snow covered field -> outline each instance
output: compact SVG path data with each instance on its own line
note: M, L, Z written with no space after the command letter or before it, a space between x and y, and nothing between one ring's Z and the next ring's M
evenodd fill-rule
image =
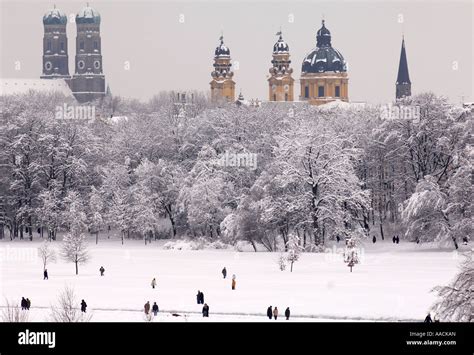
M50 307L66 284L73 287L79 300L85 299L93 316L91 321L144 321L142 308L146 301L157 302L161 310L156 321L268 321L265 315L268 306L277 306L282 317L286 307L290 307L293 321L333 321L356 320L379 321L421 321L436 297L430 291L434 286L447 284L455 274L460 259L452 249L441 250L433 246L408 243L392 244L391 240L373 244L367 242L363 247L362 263L355 266L352 273L337 253L304 253L294 266L293 272L279 270L277 263L279 253L255 252L237 252L233 250L165 250L161 241L145 246L143 242L126 240L124 245L113 239L90 244L91 261L79 267L79 276L75 275L74 265L61 260L48 266L49 280L43 280L42 265L36 254L40 241L0 241L0 305L5 306L5 299L19 302L22 296L31 300L30 321L47 321ZM202 290L210 309L210 319L203 319L200 312L203 306L196 303L196 292ZM237 288L231 291L231 274L236 274ZM150 285L153 276L157 278L157 288L153 290ZM227 279L223 279L221 271L225 265L228 271ZM106 276L100 277L99 268L104 265ZM170 316L173 312L181 314L181 318ZM343 242L335 246L343 250ZM53 242L57 249L61 242Z

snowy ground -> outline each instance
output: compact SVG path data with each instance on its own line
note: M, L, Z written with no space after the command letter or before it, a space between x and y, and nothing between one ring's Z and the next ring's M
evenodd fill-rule
M255 252L237 252L233 250L205 250L199 251L163 250L163 243L155 242L146 246L142 242L126 240L123 246L116 240L105 240L96 245L90 242L91 261L79 267L79 276L75 275L74 265L61 260L48 266L49 280L43 280L41 260L36 256L39 242L19 241L0 241L0 306L5 305L5 299L17 301L26 296L32 301L29 321L48 321L49 308L65 285L73 286L79 299L85 299L93 316L91 321L144 321L142 311L145 301L157 302L161 311L155 321L270 321L264 316L268 305L277 306L281 315L289 305L293 321L342 321L346 320L387 321L418 321L424 318L435 297L430 291L434 286L448 283L455 274L461 257L450 249L441 250L434 246L405 243L394 245L391 241L367 243L363 246L362 263L355 266L351 274L335 248L342 248L342 242L326 254L305 253L295 265L293 272L279 270L277 260L279 253ZM210 308L210 319L203 319L200 314L202 306L195 303L197 290L203 291ZM237 287L232 292L230 276L236 273ZM220 272L225 265L228 271L228 278L224 280ZM153 290L150 285L153 276L159 285ZM103 265L106 269L104 277L100 277L99 268ZM170 313L180 313L182 317L173 317ZM61 242L53 242L57 248Z

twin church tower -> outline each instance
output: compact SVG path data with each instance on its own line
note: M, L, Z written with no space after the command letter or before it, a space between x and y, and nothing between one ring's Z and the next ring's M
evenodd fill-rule
M316 47L304 58L301 71L299 100L308 102L313 105L318 105L337 100L348 101L348 84L347 65L341 53L332 47L330 31L326 27L323 19L322 26L318 31L316 38ZM270 72L268 97L268 101L295 101L294 92L294 80L292 76L293 70L290 66L291 63L289 45L284 41L281 31L277 33L279 37L273 48ZM215 70L211 73L212 79L211 84L211 95L214 100L220 100L235 101L235 84L231 67L230 49L225 45L221 36L219 46L215 49L214 66Z
M76 42L75 68L74 75L69 75L68 60L68 45L66 29L68 18L64 13L55 7L47 12L43 17L44 32L43 45L43 66L42 79L64 79L68 84L75 98L80 102L87 102L102 98L105 94L105 77L103 73L101 47L100 24L101 21L100 14L94 9L88 5L76 14L75 21L77 29Z

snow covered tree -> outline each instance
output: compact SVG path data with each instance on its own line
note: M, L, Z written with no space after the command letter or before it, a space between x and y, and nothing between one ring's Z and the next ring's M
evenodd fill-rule
M281 271L284 271L286 268L287 260L288 260L286 255L284 253L280 253L279 258L278 256L277 262Z
M3 322L10 323L23 323L28 321L29 312L22 310L20 306L18 306L17 302L6 299L5 302L5 306L2 307L1 318Z
M38 197L39 205L36 210L36 214L38 218L38 223L40 224L41 228L46 227L48 234L49 240L56 240L56 234L62 222L61 210L62 206L61 192L57 186L52 185L50 189L46 189L41 192Z
M359 263L359 257L358 252L356 246L357 246L357 242L355 237L350 237L350 238L346 240L346 248L344 252L344 262L347 263L348 267L350 267L350 272L352 272L352 268L357 264Z
M432 310L437 314L441 321L452 322L474 322L474 316L473 310L474 298L473 290L474 280L474 262L470 253L465 255L465 259L461 264L460 270L452 282L447 286L437 286L432 290L438 293L439 300L433 305Z
M69 191L64 200L64 210L62 215L63 223L67 229L73 235L78 235L84 232L87 228L87 213L86 215L83 199L80 194L76 191Z
M292 272L293 268L293 264L297 261L298 261L302 250L300 245L300 241L298 236L293 234L290 237L287 244L288 244L288 252L287 259L290 264L290 272Z
M98 243L98 239L99 233L103 225L104 220L103 219L103 209L104 209L102 197L99 191L92 185L91 190L89 195L88 214L89 214L88 219L88 225L90 232L96 234L96 244Z
M401 216L407 227L406 235L410 240L418 242L443 241L450 237L449 226L449 222L445 212L446 204L446 194L442 192L435 178L428 175L417 184L416 189L412 196L407 201ZM457 244L455 238L453 240L457 249Z
M41 259L43 264L43 270L45 270L47 266L48 263L57 261L56 260L56 253L54 249L52 248L50 243L45 241L42 244L38 249L38 255Z
M90 257L89 252L87 246L85 235L83 233L77 234L69 233L64 236L62 245L61 250L61 254L65 261L72 262L75 264L76 275L78 275L78 265L88 262Z

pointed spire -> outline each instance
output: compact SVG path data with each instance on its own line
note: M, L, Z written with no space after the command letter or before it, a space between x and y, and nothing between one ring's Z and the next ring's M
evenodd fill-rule
M398 73L397 80L397 84L411 84L409 77L408 67L405 46L404 37L402 40L402 44L400 57Z
M411 82L409 76L408 66L407 62L407 58L404 39L404 35L402 35L402 42L400 58L396 86L396 98L400 98L406 96L411 96Z

